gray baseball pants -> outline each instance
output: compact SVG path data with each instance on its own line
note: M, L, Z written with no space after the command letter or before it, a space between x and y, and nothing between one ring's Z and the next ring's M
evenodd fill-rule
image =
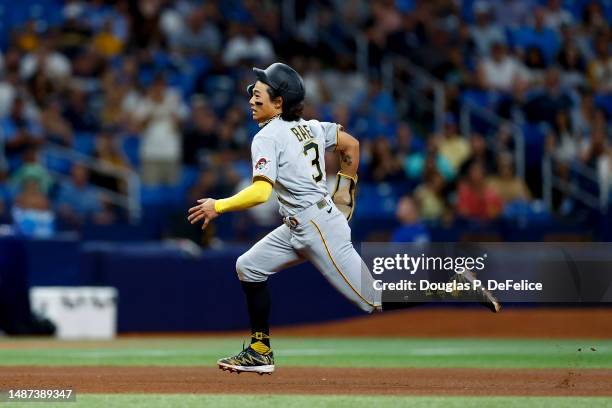
M249 282L262 282L267 280L269 276L286 268L309 260L337 290L353 303L365 312L373 312L381 307L381 292L374 290L372 277L367 267L353 246L351 239L351 230L343 214L338 210L328 196L292 217L285 217L285 222L259 241L249 250L237 259L236 268L239 280Z

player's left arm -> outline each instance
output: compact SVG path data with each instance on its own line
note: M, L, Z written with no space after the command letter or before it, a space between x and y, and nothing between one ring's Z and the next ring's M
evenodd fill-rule
M340 170L337 175L336 185L332 195L332 199L340 211L346 216L347 220L351 220L355 206L355 192L358 179L357 172L359 165L359 157L360 149L358 140L343 130L338 130L337 142L335 151L338 153L340 161Z
M205 229L210 221L225 212L244 210L265 202L269 199L273 187L271 182L262 178L256 177L252 184L231 197L217 200L209 198L205 198L198 200L198 205L189 209L189 214L188 219L191 224L194 224L203 219L203 224L202 229Z
M340 130L338 134L338 139L335 151L340 155L340 171L344 174L352 177L356 177L359 164L360 145L358 140L343 130Z

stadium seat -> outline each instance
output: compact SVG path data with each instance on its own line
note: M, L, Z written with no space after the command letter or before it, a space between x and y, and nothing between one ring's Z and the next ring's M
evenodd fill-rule
M587 4L589 0L563 0L563 7L568 10L576 21L581 21L584 8L584 6Z
M612 120L612 92L608 93L600 93L595 96L595 102L596 106L604 111L608 121Z
M232 105L233 95L235 85L234 81L230 76L224 75L215 75L207 78L204 84L204 92L208 97L212 108L217 111L221 111Z
M374 216L394 218L395 209L397 202L397 198L391 185L387 183L374 184L372 183L360 183L357 200L358 204L356 208L356 215L365 216Z
M81 153L88 155L93 155L95 148L95 135L91 133L87 132L80 132L75 134L74 141L74 149Z
M395 4L398 9L403 13L409 13L414 11L416 7L416 0L395 0ZM466 0L462 3L469 3L472 1L468 1Z
M198 168L194 166L183 166L181 173L180 180L175 186L167 187L165 193L170 204L174 206L180 207L185 205L185 200L188 191L194 184L200 172Z
M142 204L146 206L147 205L165 203L167 198L166 195L166 191L162 187L142 185L140 193L141 199Z
M546 124L542 123L528 123L523 124L522 129L525 142L525 150L526 163L528 167L539 167L544 153L544 144L548 128Z
M612 21L612 0L601 0L601 3L603 7L605 17L608 22Z
M52 171L58 172L62 174L69 174L72 166L72 162L66 159L57 157L56 155L52 155L43 153L44 160L43 161L48 169Z
M474 21L474 14L473 10L474 4L477 1L473 0L463 0L461 3L461 14L464 20L469 23L473 23Z
M479 89L467 89L461 92L460 99L461 104L470 103L481 108L493 108L496 101L496 99L491 92Z
M550 216L549 212L545 209L541 203L532 204L521 200L510 202L505 205L502 216L506 219L511 220L520 221L526 225L539 220L548 220Z
M537 35L531 27L522 27L511 31L510 37L512 46L517 48L526 49L533 46L539 48L548 63L553 62L558 50L559 50L560 44L559 38L555 32L549 29L545 29L544 35Z
M9 17L7 17L6 5L0 2L0 49L5 51L8 45L11 30L11 26L9 24Z
M121 149L128 159L129 163L135 168L139 168L140 162L140 151L139 153L140 145L140 137L136 135L125 135L121 140Z

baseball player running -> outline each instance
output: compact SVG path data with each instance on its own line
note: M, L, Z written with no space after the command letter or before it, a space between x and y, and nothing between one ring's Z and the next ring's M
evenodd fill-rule
M382 303L381 292L374 290L373 278L351 242L351 231L348 223L354 211L360 143L338 124L313 120L305 120L301 117L305 92L302 77L287 64L275 63L264 70L253 67L257 81L247 87L253 119L258 122L261 129L254 138L251 147L253 174L252 184L232 197L222 199L202 198L197 205L189 209L188 220L193 224L203 220L203 229L214 219L225 212L243 210L267 201L273 189L277 192L283 223L237 259L236 270L246 297L251 328L251 344L237 355L218 360L219 369L239 372L273 373L275 367L269 332L270 296L266 280L274 273L307 260L311 262L337 290L365 312L387 309ZM326 182L324 156L326 150L334 150L341 160L334 193L329 197ZM498 310L495 299L490 298L488 308Z

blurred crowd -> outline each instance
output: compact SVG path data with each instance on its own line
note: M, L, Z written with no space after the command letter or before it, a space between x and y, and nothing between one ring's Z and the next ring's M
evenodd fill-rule
M360 185L392 185L398 201L397 216L402 227L394 234L398 240L425 239L427 223L443 223L459 217L485 222L496 219L521 204L542 198L540 162L544 153L554 154L562 164L557 171L571 178L571 163L578 161L594 169L604 179L611 169L612 59L611 10L598 1L526 0L399 0L357 1L322 0L285 2L245 0L28 1L11 3L1 0L4 14L14 13L0 35L0 220L10 220L43 236L57 228L77 229L86 224L106 225L125 222L126 213L98 189L125 195L129 186L116 172L135 171L142 177L144 218L170 212L157 204L173 194L173 209L178 214L197 198L227 196L250 181L250 140L259 128L250 120L245 87L253 80L251 66L264 67L278 59L289 63L303 74L307 91L304 117L339 122L361 140ZM393 55L404 56L446 84L446 113L442 130L398 112L399 94L385 86L380 62ZM475 131L462 137L459 124L461 105L470 101L516 123L534 124L543 134L541 146L528 145L526 181L516 176L513 128L501 125L491 133ZM264 227L276 223L274 202L248 213L248 222ZM46 160L49 145L77 150L70 161ZM561 195L555 200L555 211L571 216L576 204ZM367 70L357 70L358 38L367 43ZM328 179L333 178L336 163L328 159Z

